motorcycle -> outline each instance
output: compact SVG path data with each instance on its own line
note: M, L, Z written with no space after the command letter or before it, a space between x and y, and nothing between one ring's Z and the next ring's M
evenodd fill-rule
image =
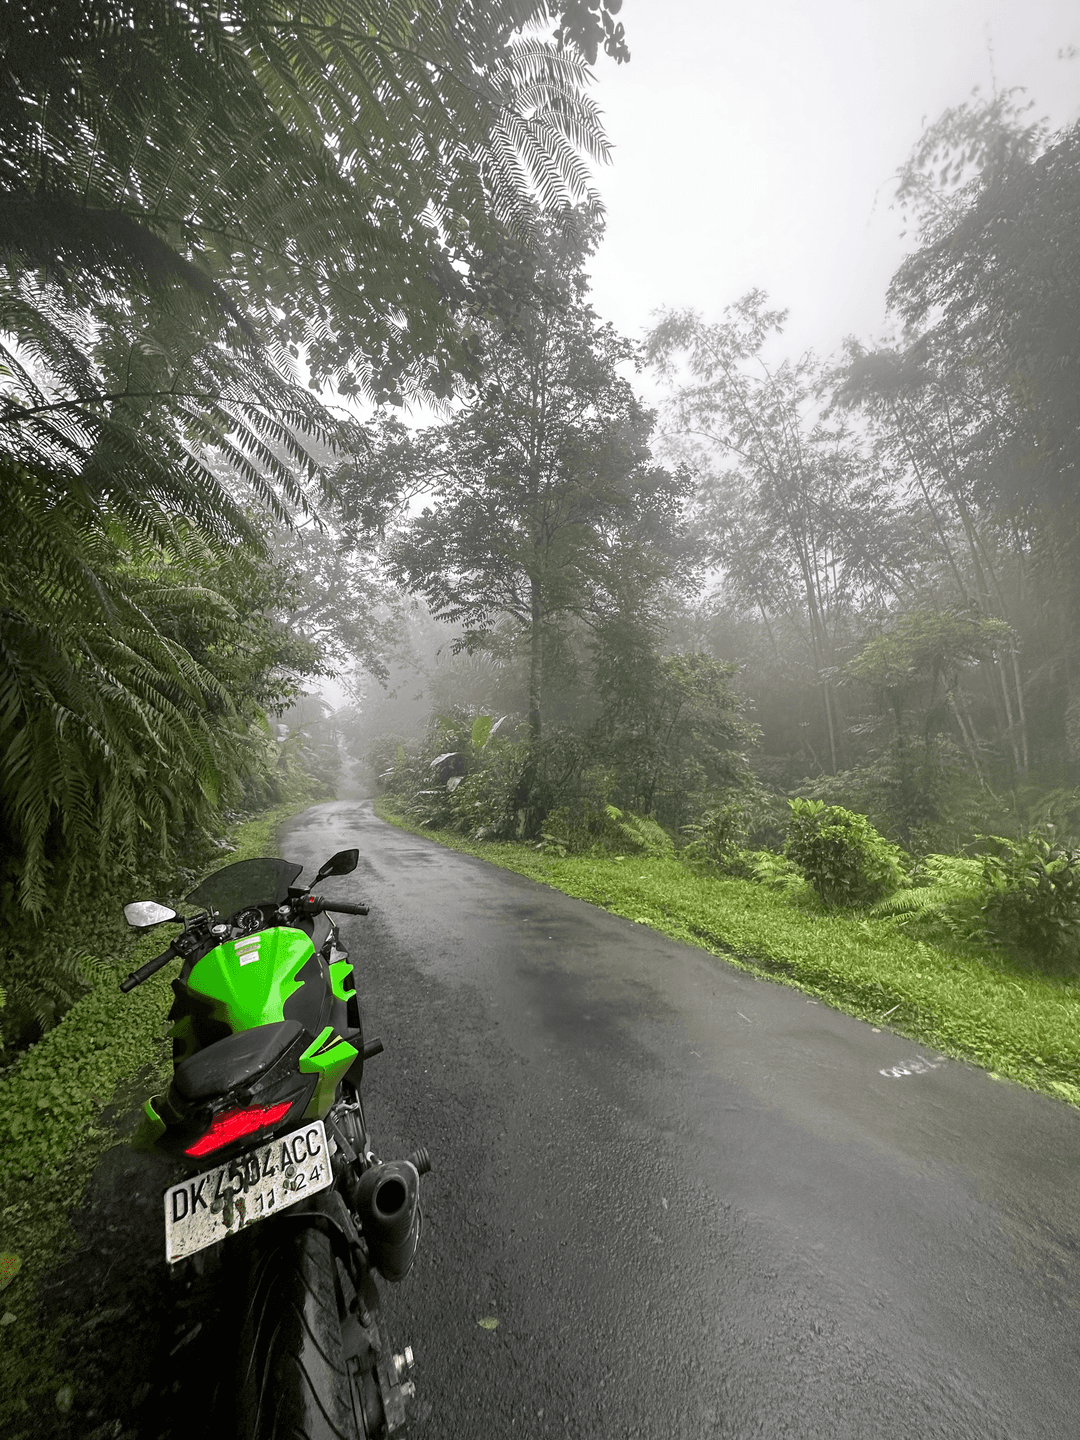
M422 1226L418 1184L431 1165L423 1147L404 1160L380 1161L371 1148L361 1095L363 1065L384 1049L379 1038L365 1043L352 963L329 914L367 915L368 906L321 898L312 891L323 879L355 871L360 853L353 848L330 857L307 889L294 886L303 866L267 857L234 863L208 877L184 900L186 915L151 901L126 905L125 920L140 932L171 921L184 927L165 951L129 975L119 987L127 993L174 958L182 960L170 1013L174 1068L168 1091L147 1100L134 1146L176 1158L193 1172L164 1192L165 1257L173 1274L186 1268L201 1274L228 1250L229 1289L241 1296L234 1378L216 1393L232 1414L215 1416L244 1440L286 1435L316 1440L379 1440L402 1432L406 1399L414 1393L411 1348L392 1354L381 1333L377 1276L399 1282L413 1265Z

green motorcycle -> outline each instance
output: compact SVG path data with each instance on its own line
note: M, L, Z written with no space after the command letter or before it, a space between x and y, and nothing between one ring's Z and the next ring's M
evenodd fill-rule
M327 860L308 889L293 885L303 867L286 860L263 858L231 864L203 881L185 900L185 916L151 901L125 906L127 923L141 930L172 921L184 926L167 950L125 978L120 989L129 991L174 958L182 960L171 1011L174 1073L166 1094L149 1098L134 1145L176 1158L193 1172L163 1194L165 1257L173 1271L223 1266L242 1313L228 1329L237 1347L231 1381L217 1387L215 1422L243 1440L286 1436L315 1440L370 1440L402 1433L406 1398L413 1393L411 1349L392 1355L381 1337L376 1272L391 1282L402 1279L412 1266L422 1226L418 1181L431 1167L423 1148L406 1160L381 1162L371 1149L360 1091L364 1063L384 1049L378 1038L365 1043L352 966L329 913L366 915L367 906L323 899L312 891L323 879L355 871L360 852L347 849Z

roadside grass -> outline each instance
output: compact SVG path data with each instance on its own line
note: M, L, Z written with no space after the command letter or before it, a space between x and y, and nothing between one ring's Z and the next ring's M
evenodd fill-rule
M172 998L170 983L178 967L171 964L125 996L118 990L121 977L162 950L171 927L130 938L127 947L94 973L94 988L71 1008L61 1021L0 1075L0 1253L17 1256L22 1265L12 1282L0 1292L0 1429L27 1422L35 1404L63 1407L71 1402L61 1352L67 1322L50 1328L38 1320L37 1297L39 1282L77 1242L67 1216L79 1203L101 1155L121 1140L111 1113L138 1076L150 1090L166 1083L171 1066L166 1017ZM209 868L276 852L274 837L281 823L322 797L321 788L297 789L289 800L231 829L226 839L232 850Z
M530 878L714 954L739 968L812 994L833 1007L946 1054L986 1068L994 1079L1005 1078L1080 1108L1080 983L1041 974L1008 957L971 954L913 939L899 931L895 920L800 909L766 886L751 880L695 874L676 859L587 855L559 858L520 844L472 842L455 833L424 828L397 814L384 798L375 802L376 814L391 824Z

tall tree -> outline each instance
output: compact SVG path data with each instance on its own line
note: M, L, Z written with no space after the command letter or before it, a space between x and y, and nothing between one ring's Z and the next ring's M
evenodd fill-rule
M1080 435L1080 344L1080 252L1075 219L1080 207L1080 126L1051 137L1008 92L958 106L929 127L901 176L900 197L914 200L922 242L894 276L889 299L905 330L895 348L870 354L852 344L839 397L860 405L922 502L943 567L945 601L1009 623L991 651L997 729L1016 773L1026 774L1032 761L1033 731L1042 733L1042 748L1062 751L1068 695L1079 693L1080 660L1074 639L1080 603L1075 582L1079 507L1075 479L1075 454Z
M665 311L647 339L647 356L673 388L662 409L667 447L698 474L696 517L711 563L722 571L723 587L755 606L767 630L783 623L802 638L812 684L820 691L830 764L836 770L843 758L843 726L835 685L845 622L858 606L893 593L902 580L905 558L904 530L881 473L869 466L859 445L843 427L826 421L820 391L822 368L812 357L771 365L762 354L769 335L780 331L785 314L768 309L764 293L755 290L726 310L723 322L710 324L694 311Z
M688 483L653 463L649 447L653 422L620 369L634 359L634 347L599 320L586 301L585 252L580 235L552 226L536 267L511 246L504 254L503 272L517 302L515 319L480 324L475 339L484 379L474 402L449 423L432 428L416 441L411 465L433 502L401 529L390 550L393 573L407 589L422 594L439 617L463 624L465 645L482 644L502 617L516 627L529 657L528 712L533 739L541 738L544 680L574 618L593 628L671 582L682 564L679 514Z
M987 505L983 479L989 459L988 444L997 449L996 433L1003 416L970 367L943 365L917 346L908 352L868 351L849 341L847 362L838 376L837 400L844 407L858 406L873 428L876 452L905 485L910 505L923 516L922 579L933 577L933 588L943 604L1006 622L987 631L996 638L981 651L991 674L989 694L997 714L996 728L1010 750L1015 771L1026 774L1029 762L1028 725L1016 630L1019 599L1015 589L1015 568L1006 525Z

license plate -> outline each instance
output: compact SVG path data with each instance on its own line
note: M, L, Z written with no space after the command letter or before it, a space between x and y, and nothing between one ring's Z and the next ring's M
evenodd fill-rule
M279 1137L232 1160L171 1187L164 1195L167 1262L175 1263L333 1184L333 1177L323 1122L314 1120L301 1129Z

